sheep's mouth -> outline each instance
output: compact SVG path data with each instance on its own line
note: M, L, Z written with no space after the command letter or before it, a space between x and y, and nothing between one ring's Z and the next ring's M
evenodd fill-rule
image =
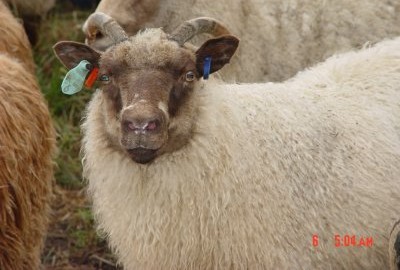
M139 148L127 149L127 151L132 159L136 162L141 164L145 164L148 163L156 158L158 149L150 149L141 147L137 147Z

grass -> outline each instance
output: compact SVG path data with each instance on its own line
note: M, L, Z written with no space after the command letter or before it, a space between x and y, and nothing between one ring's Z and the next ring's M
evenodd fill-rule
M90 91L84 90L73 96L67 96L62 93L60 87L63 78L68 70L59 63L52 50L52 46L57 42L63 40L83 41L84 39L81 29L82 24L91 11L75 11L70 1L57 1L57 6L43 21L38 42L33 49L34 56L37 67L36 72L37 78L48 104L57 133L57 142L59 150L56 159L57 167L55 173L56 182L55 191L55 199L52 204L53 216L46 241L42 259L45 269L117 269L114 262L115 260L108 249L105 240L100 238L94 229L94 220L91 212L90 205L85 196L85 184L82 180L82 167L79 153L81 138L80 126L83 113L91 95Z
M57 160L58 167L56 171L57 184L67 188L78 189L82 187L81 175L82 169L79 157L80 143L81 138L79 126L85 106L90 98L90 91L83 91L73 96L67 96L61 93L60 86L63 78L67 71L56 58L52 51L52 47L57 41L66 40L82 41L84 38L81 29L81 25L90 12L74 11L61 13L62 6L57 6L55 10L49 14L42 25L41 32L38 43L34 49L35 61L37 65L37 76L43 92L48 102L58 136L57 138L59 149Z

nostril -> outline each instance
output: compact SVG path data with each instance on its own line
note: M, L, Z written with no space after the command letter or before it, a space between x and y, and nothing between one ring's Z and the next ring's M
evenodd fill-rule
M124 120L122 124L125 130L129 131L136 130L137 128L137 127L132 121Z
M128 120L127 125L128 129L132 130L136 130L141 128L139 127L132 122L129 122Z
M153 131L157 129L160 125L160 121L157 119L155 120L149 121L144 127L145 130L149 131Z
M100 31L96 33L96 39L99 39L103 37L103 35Z

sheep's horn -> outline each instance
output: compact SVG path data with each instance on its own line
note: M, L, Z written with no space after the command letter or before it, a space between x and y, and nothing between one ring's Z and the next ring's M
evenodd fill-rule
M95 40L96 36L99 31L105 36L109 36L113 40L115 44L128 39L128 36L121 26L111 17L101 12L96 12L91 14L87 20L84 26L85 32L87 39L87 43L90 45Z
M194 37L196 35L202 33L207 33L211 34L215 36L225 35L230 33L220 22L212 18L206 17L201 17L186 21L176 28L174 32L168 38L175 41L181 46L187 41Z

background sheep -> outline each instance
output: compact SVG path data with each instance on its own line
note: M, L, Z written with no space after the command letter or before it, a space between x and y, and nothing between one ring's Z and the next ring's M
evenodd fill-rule
M33 1L15 0L1 0L17 10L20 14L25 15L32 15L30 16L37 15L41 16L46 13L54 6L55 0L37 0Z
M60 42L54 47L58 57L70 69L84 58L99 66L101 85L89 105L84 125L84 140L83 145L85 174L89 181L89 190L100 229L104 231L126 269L312 269L388 269L387 236L395 219L399 216L400 134L400 39L382 42L371 48L336 56L284 83L248 84L226 84L213 79L202 81L204 56L212 56L211 72L215 72L227 63L238 45L238 39L229 35L207 41L196 51L184 43L192 34L187 29L206 29L214 34L218 26L203 19L185 25L169 36L159 29L146 30L130 38L104 15L97 14L90 19L89 27L98 26L102 33L112 33L117 44L101 55L85 45L73 42ZM344 247L344 235L355 235L358 245L363 237L373 237L373 245L369 247ZM318 236L317 246L313 246L313 236ZM334 246L339 239L339 247Z
M53 179L51 158L55 143L55 136L46 103L43 98L33 73L33 64L28 40L24 33L23 27L14 19L3 3L0 3L0 27L1 31L0 52L0 175L0 269L39 269L41 249L44 235L46 231L48 211L52 180Z
M207 16L217 18L227 26L231 32L241 38L241 45L231 64L222 71L223 78L230 81L251 82L264 80L273 81L280 81L291 77L299 71L340 51L346 51L351 48L358 47L367 42L377 42L384 38L400 35L400 1L378 1L374 0L352 1L343 0L331 1L298 0L294 1L269 0L229 1L190 0L102 0L95 11L106 13L116 19L129 34L133 34L143 27L162 27L166 32L170 32L178 26L181 21L200 16ZM110 40L103 39L93 44L97 49L110 44ZM85 25L84 32L88 31ZM201 43L206 40L200 39Z
M399 219L394 225L390 235L389 243L389 247L390 269L392 270L396 270L400 269L400 221Z
M19 17L23 18L23 24L27 32L29 40L32 44L36 44L40 24L42 16L44 16L50 9L54 7L55 0L0 0L8 5L15 13Z

